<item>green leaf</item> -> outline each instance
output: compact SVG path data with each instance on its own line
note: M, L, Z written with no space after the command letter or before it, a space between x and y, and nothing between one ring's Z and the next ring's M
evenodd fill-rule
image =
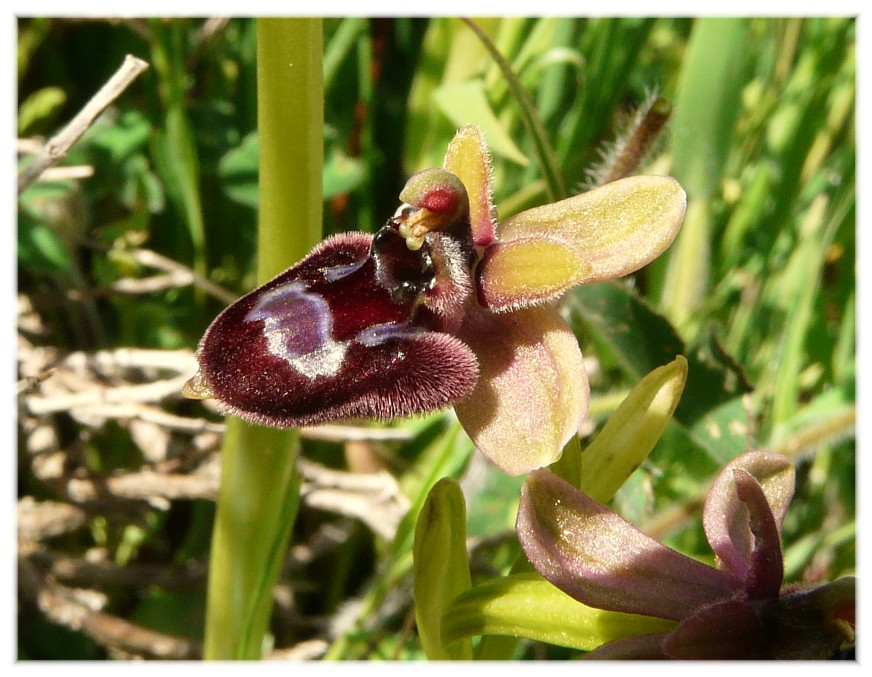
M335 147L328 155L325 161L322 186L324 199L326 200L336 195L351 192L363 183L365 176L364 163L359 159L350 157Z
M325 92L329 92L340 67L347 57L359 36L367 30L367 19L363 17L346 17L341 20L338 27L325 47L323 61L323 79Z
M71 259L62 239L48 226L42 223L34 222L29 219L21 219L18 242L18 259L22 264L39 268L47 272L71 272Z
M610 418L595 439L582 453L581 490L599 503L604 503L610 499L634 470L642 463L654 447L679 403L687 376L687 360L679 355L674 361L653 371L638 383Z
M404 494L413 498L413 504L398 526L391 551L392 555L398 558L407 555L413 547L414 525L430 489L441 478L447 476L459 477L475 450L467 436L463 434L460 425L454 422L443 431L424 449L418 462L419 472L409 472L401 479L400 488ZM434 419L443 420L445 415L435 415Z
M515 522L520 491L525 476L514 476L508 475L495 466L487 464L482 471L482 475L477 482L478 489L469 496L469 502L467 532L470 537L486 538L513 531Z
M682 354L687 356L687 378L682 398L675 411L675 419L685 427L692 439L720 464L730 460L746 449L750 423L741 397L752 390L743 370L725 351L712 333L705 334L698 345L686 348L677 332L666 318L655 312L630 288L615 282L577 287L569 297L569 307L572 317L583 324L582 330L592 334L609 348L619 364L632 378L636 379Z
M259 202L258 168L259 164L259 145L257 132L252 132L243 139L240 145L226 153L221 159L218 166L218 173L228 197L239 203L257 209Z
M668 268L660 291L661 301L669 316L680 328L692 328L693 316L708 292L713 231L712 202L720 186L722 171L729 155L737 117L741 103L741 93L748 77L748 23L745 19L703 18L696 21L684 62L676 101L671 150L673 172L688 192L688 211L684 226L668 256ZM656 267L661 271L665 262Z
M433 115L433 91L443 83L462 82L478 76L486 59L486 53L479 40L457 20L446 17L437 17L429 20L418 58L418 63L410 89L406 105L408 118L403 146L404 162L408 173L440 165L445 145L457 129L443 115ZM503 19L496 17L481 20L485 30L493 32Z
M771 442L772 451L790 456L817 449L822 445L827 444L831 445L856 436L856 408L854 404L853 387L835 387L817 396L774 431Z
M554 202L567 196L562 175L556 160L554 152L537 110L529 94L523 86L509 63L500 52L482 27L470 19L463 19L481 41L499 68L519 107L521 118L532 143L539 166L545 178L549 194L549 201Z
M472 659L472 651L470 641L443 642L441 624L444 609L460 594L471 587L471 581L466 549L466 512L464 498L458 483L452 478L443 478L432 487L419 515L415 532L413 554L413 574L416 622L422 646L431 660L453 659L458 660Z
M526 166L530 161L517 146L495 114L486 97L482 81L478 79L463 82L443 84L435 90L432 95L435 102L456 127L461 128L469 124L474 124L481 128L487 140L489 148L497 155L504 157L522 166Z
M685 353L684 343L674 328L666 318L652 309L635 291L623 284L609 282L600 284L576 287L568 296L568 306L575 325L582 324L581 334L591 333L611 349L615 358L627 374L634 380L640 379L654 369L671 361L676 355Z
M120 115L117 121L112 124L99 120L86 134L84 138L91 144L107 153L112 164L121 163L139 150L145 149L150 137L154 131L150 122L140 111L129 110Z
M710 457L720 465L727 463L748 449L750 433L750 423L747 408L740 396L712 408L688 425L692 439L703 448Z
M702 341L688 349L688 378L683 398L675 413L675 418L685 427L696 444L700 445L713 460L722 465L748 449L753 425L743 397L752 390L743 370L722 347L713 332L709 332L702 337Z
M57 115L66 102L66 93L61 88L52 86L39 89L27 97L21 104L18 111L18 136L26 136L31 128L38 125L50 123Z
M256 131L247 135L239 146L227 152L219 162L218 173L228 197L236 202L255 209L259 207L259 145L258 134ZM363 164L359 159L350 157L338 148L328 149L323 168L322 185L322 199L326 200L336 195L352 191L360 185L365 177Z
M751 392L752 388L742 368L725 350L712 330L703 336L700 342L687 349L689 366L688 379L684 397L676 412L676 417L684 423L691 424L715 408L728 402L741 395Z
M741 101L740 94L750 72L747 68L748 60L748 23L747 19L705 17L696 21L683 63L675 105L672 141L672 165L675 176L686 189L691 200L698 199L706 200L714 195L719 185L723 167L729 154Z
M607 642L627 636L669 631L676 623L662 619L600 610L583 605L556 588L536 573L515 574L478 585L458 597L446 613L443 624L443 638L448 641L468 636L493 634L527 638L552 644L589 651Z

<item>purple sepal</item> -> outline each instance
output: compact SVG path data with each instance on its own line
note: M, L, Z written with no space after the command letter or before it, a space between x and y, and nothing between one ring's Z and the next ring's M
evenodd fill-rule
M670 549L644 534L635 527L549 471L539 470L530 474L522 487L516 530L523 550L537 571L559 589L586 605L601 609L680 620L692 609L734 596L739 590L729 575Z
M687 660L716 660L761 659L767 657L765 653L769 638L766 627L761 623L752 605L743 599L730 599L713 604L696 611L668 635L663 645L665 652L672 658Z
M755 598L777 596L783 575L779 528L793 493L794 471L789 460L776 454L756 451L744 454L730 462L717 476L707 496L703 514L703 524L709 542L724 568Z
M654 633L650 634L630 636L615 640L602 645L582 657L587 660L661 660L669 658L662 648L663 641L667 637L666 633Z

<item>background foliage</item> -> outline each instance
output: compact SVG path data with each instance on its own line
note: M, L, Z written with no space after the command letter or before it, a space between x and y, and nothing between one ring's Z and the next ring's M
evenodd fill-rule
M594 400L582 444L641 376L682 352L690 362L688 385L674 420L648 461L614 499L620 514L690 555L710 556L699 523L699 504L717 468L747 448L766 448L790 455L798 465L798 491L784 528L787 581L834 579L855 567L855 21L843 18L735 19L483 19L479 21L532 97L552 146L558 181L548 182L507 81L471 29L456 19L325 19L324 24L324 233L377 229L396 209L398 192L411 172L439 164L456 127L472 121L483 127L495 155L496 201L502 217L549 200L549 191L580 192L629 114L655 89L675 107L670 133L648 156L643 171L675 175L691 198L685 227L668 254L625 282L575 289L563 303L589 364ZM168 391L124 411L94 410L95 392L146 384L183 372L202 332L227 301L255 286L257 158L254 21L249 19L91 20L34 18L18 20L18 137L49 137L83 105L131 52L152 66L88 132L61 164L93 166L92 178L40 181L19 196L17 254L19 358L19 656L26 659L161 656L155 642L170 637L175 657L199 656L215 484L208 481L220 438L219 415ZM410 555L415 518L429 488L443 475L460 478L467 499L473 578L505 572L519 550L511 536L520 481L486 467L449 413L392 425L361 440L303 434L305 490L271 625L273 650L337 658L421 658L411 605ZM385 470L393 508L376 514L358 472ZM517 658L567 657L568 651L531 642L519 644ZM120 364L118 348L161 351L163 362ZM141 633L141 646L111 633L117 619ZM87 622L71 624L53 610L90 608ZM49 385L66 374L66 401ZM35 505L51 511L38 523ZM55 593L56 608L38 594Z

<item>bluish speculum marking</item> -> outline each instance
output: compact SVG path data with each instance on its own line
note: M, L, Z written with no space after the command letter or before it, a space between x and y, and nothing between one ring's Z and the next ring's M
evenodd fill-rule
M349 275L359 269L365 264L366 260L364 259L348 264L326 267L321 270L325 280L328 282L333 282Z
M422 334L421 330L407 325L399 325L395 323L386 323L371 326L360 332L357 338L360 344L369 347L377 346L390 339L405 339Z
M339 371L343 363L347 349L347 343L334 341L332 335L332 313L327 303L320 295L307 292L304 285L299 282L292 282L264 292L254 307L245 316L247 322L263 321L263 331L267 341L267 349L271 354L284 360L301 374L311 379L321 376L333 376Z

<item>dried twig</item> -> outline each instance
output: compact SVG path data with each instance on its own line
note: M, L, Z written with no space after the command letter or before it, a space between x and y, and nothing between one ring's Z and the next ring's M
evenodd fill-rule
M301 642L289 648L275 650L271 653L265 656L263 660L288 661L294 661L311 660L319 658L324 655L329 647L329 643L324 640L318 639L313 639Z
M70 412L79 420L86 416L92 421L96 419L104 420L108 419L135 420L156 424L167 430L172 431L195 434L203 432L213 432L222 433L226 426L222 423L211 422L205 419L185 417L172 414L150 404L134 402L127 402L114 404L104 404L96 403Z
M219 286L180 263L147 249L136 249L125 252L141 265L165 271L168 275L160 275L138 280L130 278L124 278L115 282L112 286L113 290L129 293L147 293L175 287L180 287L193 284L223 302L229 304L235 301L238 297L231 292Z
M380 536L389 540L393 538L400 521L409 509L409 501L401 491L394 477L385 471L365 474L349 473L330 469L301 459L297 460L300 472L307 481L301 491L301 496L306 505L359 519Z
M230 20L230 17L210 17L202 24L195 34L194 39L194 57L197 58L204 45L214 38L225 29Z
M50 167L43 171L40 177L41 180L47 180L57 181L79 179L89 178L94 175L94 167L90 165L73 165L75 166Z
M73 145L93 123L96 118L149 66L146 62L129 54L119 69L73 119L66 127L48 141L30 163L22 169L18 176L18 190L19 194L40 177L44 171L65 156Z
M191 351L165 351L124 348L92 353L76 352L59 361L52 351L44 351L19 344L19 359L22 372L31 377L51 369L53 375L42 382L42 394L24 398L28 411L35 415L47 414L86 406L143 402L155 402L165 397L178 395L185 382L195 370L196 362ZM177 376L144 384L123 383L109 388L102 381L106 379L119 379L127 369L174 371Z
M108 495L125 499L146 500L150 502L183 499L200 499L215 500L218 492L218 473L173 474L144 470L137 472L115 475L97 480L78 478L70 478L66 484L65 491L70 500L79 503L91 502Z
M26 496L19 499L17 512L18 520L18 541L23 542L36 542L75 530L84 525L87 518L86 514L81 508L64 503L52 501L36 501L30 496Z
M408 430L400 428L374 428L358 426L325 424L317 426L300 428L300 435L305 438L333 442L366 441L408 441L414 438L414 434Z
M150 630L99 610L102 596L89 590L75 590L58 584L41 574L37 566L27 557L18 557L18 572L19 588L26 598L30 600L52 621L77 632L82 632L108 649L138 656L161 659L198 659L202 653L202 648L198 643Z
M41 549L36 549L28 554L31 560L58 582L71 586L133 586L139 588L155 585L165 589L176 589L187 590L203 584L206 579L207 567L205 562L197 562L189 566L130 563L124 566L104 561L93 562L83 559Z
M124 385L116 387L106 388L95 387L91 389L73 393L45 397L33 396L26 398L26 404L31 414L38 415L70 410L79 407L101 404L140 402L154 402L169 396L178 395L189 378L189 374L141 385Z
M186 373L196 368L196 364L193 354L190 350L154 350L135 348L119 348L112 350L103 350L91 353L78 351L70 354L63 361L65 365L73 369L96 371L105 374L111 370L137 368L148 368L163 369L180 373Z

